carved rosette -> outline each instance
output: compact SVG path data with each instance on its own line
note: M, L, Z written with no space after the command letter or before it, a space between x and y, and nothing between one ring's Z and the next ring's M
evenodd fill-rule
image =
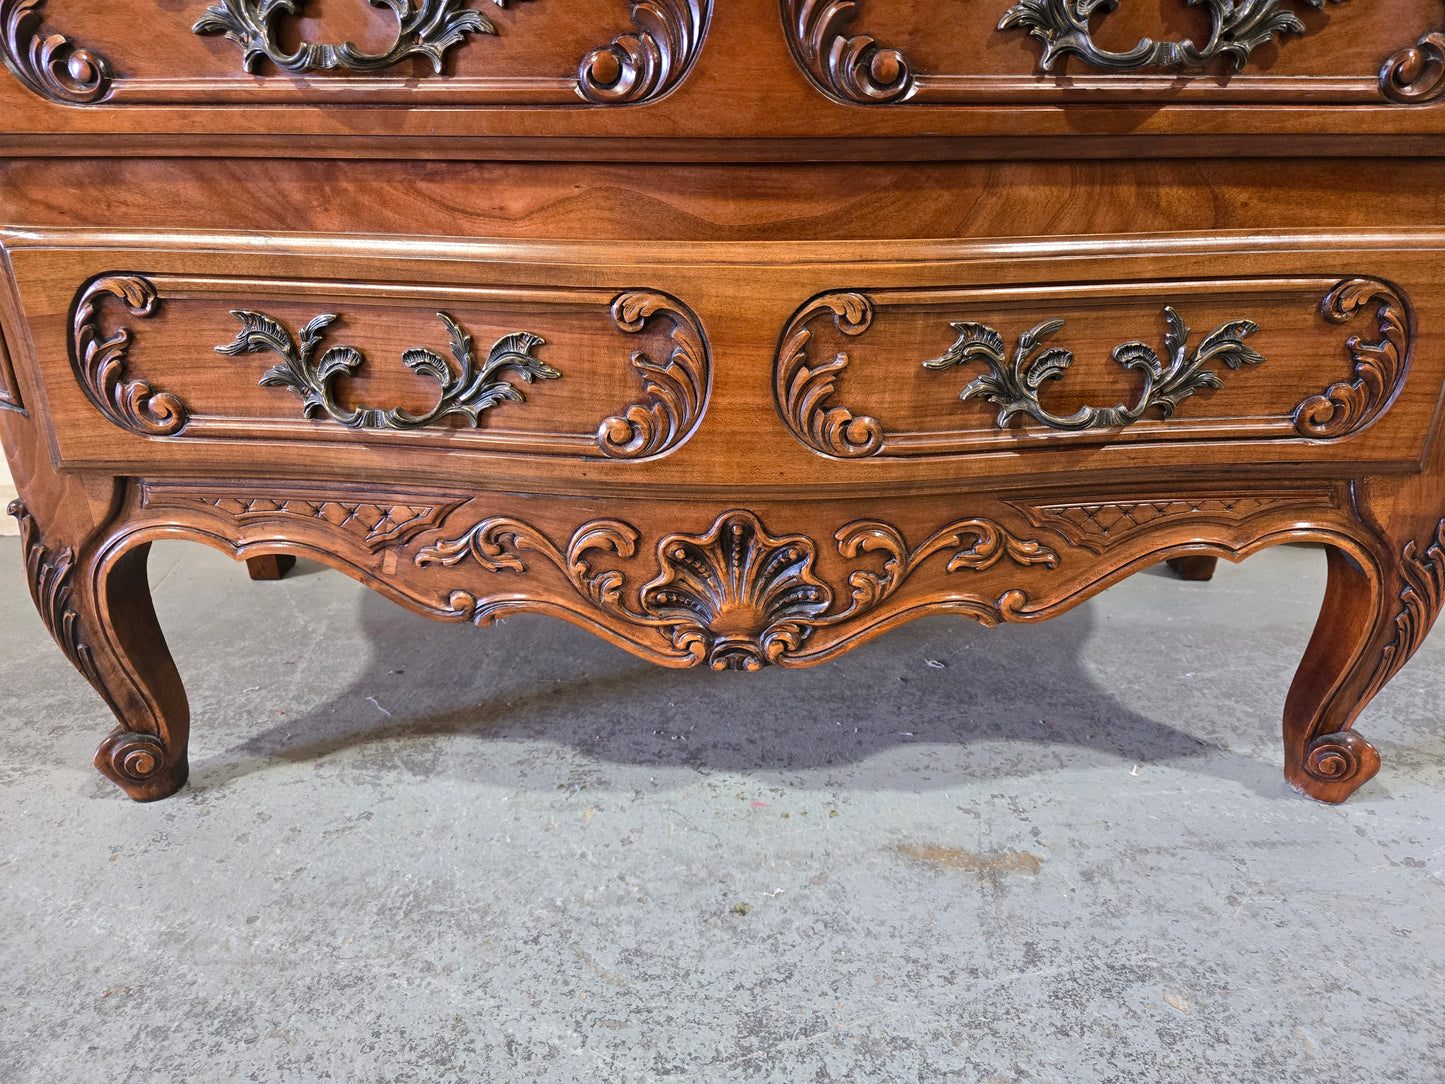
M853 21L858 11L857 0L781 0L783 18L792 50L798 62L824 92L843 102L874 104L898 102L911 96L917 88L914 73L907 59L898 50L882 47L871 35L846 35L843 28Z
M41 11L46 0L0 0L0 19L4 25L3 52L5 64L28 89L48 99L67 104L89 104L105 98L111 89L112 72L105 58L59 34L44 34L41 27Z
M1354 381L1335 384L1320 394L1304 400L1293 413L1295 427L1302 436L1332 440L1358 431L1373 421L1388 405L1405 376L1414 331L1409 306L1396 288L1373 278L1354 278L1340 281L1321 302L1322 315L1331 322L1345 323L1373 302L1381 338L1371 341L1352 335L1345 344L1354 362Z
M73 314L70 346L72 362L88 397L105 416L120 427L145 436L167 436L178 432L188 423L188 409L172 393L155 391L148 382L125 380L125 361L132 334L128 327L120 327L108 338L103 337L96 309L100 300L109 295L121 300L133 316L151 317L159 300L156 289L148 279L134 274L106 275L89 283L78 296Z
M645 397L620 414L606 418L597 430L598 448L607 456L620 459L636 459L660 454L680 444L694 429L702 414L710 379L710 365L706 344L698 321L678 300L654 291L631 291L617 296L610 309L612 320L621 331L634 334L641 332L652 317L661 315L673 324L671 336L672 350L666 362L660 364L644 351L635 352L630 361L644 384Z
M6 511L18 520L28 582L33 601L45 626L74 666L93 684L99 685L99 675L90 649L82 639L79 616L73 606L73 576L75 568L75 552L70 546L55 552L45 547L39 526L23 501L18 499L11 502Z
M755 514L741 509L725 512L702 534L675 533L662 538L656 547L657 575L639 589L629 589L626 571L592 566L600 555L629 560L637 553L640 531L619 520L594 520L579 527L564 548L524 521L505 517L487 518L459 536L421 548L415 556L417 565L451 567L471 558L489 572L528 573L523 552L538 553L566 578L586 606L579 614L619 635L661 661L684 666L706 664L714 669L755 670L767 664L799 665L809 660L804 647L816 631L865 617L894 595L925 560L951 550L946 572L985 571L1006 558L1018 565L1056 567L1058 555L1035 541L1016 537L995 521L975 518L954 522L912 548L897 527L880 521L857 521L846 525L834 535L839 555L851 562L866 554L882 556L881 568L856 568L848 574L849 602L835 606L836 593L814 571L817 543L803 535L774 536ZM471 591L453 591L448 599L452 614L481 624L528 604L514 595L480 603ZM989 624L1019 613L1028 601L1021 591L1009 591L994 602L974 602L971 614ZM664 638L668 646L659 651L648 630Z
M811 321L823 314L831 314L838 331L851 337L863 334L871 324L874 312L870 299L862 293L843 292L822 295L797 312L784 331L775 369L775 398L781 417L797 439L815 451L840 458L860 458L875 455L882 449L885 433L879 421L871 416L857 416L843 406L830 405L838 375L849 365L849 354L840 352L830 361L814 365L805 351L812 338Z
M639 32L619 36L613 42L586 55L578 69L578 94L594 104L622 104L656 100L669 92L686 76L701 49L711 7L710 0L639 0L632 5L632 16Z
M1405 104L1419 104L1435 101L1445 93L1445 33L1431 32L1421 37L1417 43L1392 55L1380 70L1379 83L1382 94L1390 100Z

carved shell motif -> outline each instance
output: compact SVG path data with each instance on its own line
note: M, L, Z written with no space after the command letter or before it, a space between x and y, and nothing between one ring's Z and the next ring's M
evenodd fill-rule
M737 510L718 520L704 536L670 535L657 546L662 574L641 590L643 610L662 622L670 624L674 646L704 658L714 670L756 670L783 653L797 650L809 631L805 621L821 616L831 605L832 591L812 573L815 551L811 540L803 536L771 537L754 514Z

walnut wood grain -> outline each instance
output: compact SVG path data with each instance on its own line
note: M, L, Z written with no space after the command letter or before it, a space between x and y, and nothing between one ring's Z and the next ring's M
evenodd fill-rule
M1129 575L1166 561L1187 577L1288 541L1328 547L1327 598L1283 712L1285 779L1316 799L1341 802L1376 773L1380 758L1353 722L1422 644L1445 599L1445 280L1438 1L1260 4L1269 34L1242 51L1198 35L1222 5L1123 5L1088 29L1097 55L1126 53L1140 37L1177 46L1121 71L1085 70L1075 54L1040 75L1038 42L997 24L1011 5L953 16L904 0L541 2L487 6L491 26L430 55L388 57L398 20L363 4L328 4L325 29L302 9L278 41L358 42L292 77L263 54L246 77L234 41L190 32L198 12L83 0L49 5L11 3L0 154L0 435L18 490L25 574L45 627L117 717L96 764L134 799L163 798L186 781L189 710L150 603L144 561L153 540L195 540L270 574L305 555L437 620L484 624L517 612L553 615L660 665L746 670L816 665L926 614L1028 624L1061 614ZM1199 72L1153 72L1187 43L1202 57ZM533 381L496 370L472 389L495 346Z

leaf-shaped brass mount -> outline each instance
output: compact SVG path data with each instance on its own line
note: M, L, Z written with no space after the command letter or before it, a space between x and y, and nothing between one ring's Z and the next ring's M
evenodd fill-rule
M987 364L989 372L971 381L960 394L960 399L983 398L1000 407L997 423L1003 429L1016 414L1023 414L1054 430L1073 431L1122 427L1138 421L1149 409L1156 409L1167 419L1183 400L1201 390L1222 388L1221 376L1207 367L1211 361L1220 360L1232 370L1265 362L1265 358L1244 344L1243 339L1259 329L1257 324L1244 318L1226 322L1207 334L1191 353L1186 347L1190 330L1172 307L1166 306L1168 365L1149 346L1136 340L1116 347L1111 355L1121 366L1144 374L1144 388L1133 407L1121 403L1111 407L1084 406L1070 416L1055 415L1042 404L1038 395L1043 382L1060 378L1073 362L1073 354L1059 346L1040 351L1043 341L1063 328L1064 320L1045 320L1019 336L1011 361L1007 359L1003 337L994 329L978 322L956 322L949 325L959 334L956 342L941 357L923 362L924 368L937 371L974 362Z
M292 73L343 70L367 72L383 69L412 56L424 56L438 73L442 71L446 51L464 40L466 33L496 34L496 27L476 10L461 6L465 0L422 0L413 7L413 0L371 0L375 6L390 8L398 21L398 35L390 50L376 54L365 53L350 41L337 45L302 41L294 52L286 53L277 40L277 15L299 16L305 0L222 0L204 13L191 28L195 34L221 34L243 47L243 69L252 73L258 61L265 58L281 70ZM505 7L508 0L491 0L499 7Z
M281 355L282 362L266 371L259 382L262 387L285 387L297 393L303 401L303 416L310 418L319 410L346 427L358 430L413 430L423 428L450 414L460 414L475 428L482 413L504 401L524 401L523 393L513 384L499 377L508 370L527 382L561 377L561 372L536 358L531 352L546 342L541 336L525 331L508 334L495 343L484 362L478 364L471 335L447 313L437 313L449 331L451 352L459 367L458 372L439 354L422 346L405 350L402 362L414 371L438 380L442 394L432 409L420 415L397 408L342 408L334 398L333 381L339 376L351 376L366 358L357 349L344 345L331 346L317 358L316 352L326 328L339 317L333 313L319 314L301 329L298 343L281 323L262 313L249 310L231 310L243 325L234 342L217 346L216 352L230 356L268 351Z
M1131 71L1147 68L1190 70L1204 67L1217 56L1228 56L1234 70L1241 71L1253 51L1279 36L1304 33L1307 27L1281 0L1190 0L1208 8L1212 30L1203 47L1190 40L1158 41L1145 37L1125 53L1098 48L1090 37L1089 20L1098 13L1116 10L1119 0L1021 0L1005 12L996 29L1003 31L1021 28L1044 45L1039 68L1048 73L1061 58L1072 55L1097 68L1112 71ZM1312 8L1321 9L1326 2L1339 3L1345 0L1305 0Z

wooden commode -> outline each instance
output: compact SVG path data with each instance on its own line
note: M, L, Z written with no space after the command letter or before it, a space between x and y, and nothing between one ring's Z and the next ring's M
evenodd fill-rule
M145 556L154 539L195 539L238 557L307 555L439 620L483 624L519 611L558 615L660 665L744 669L826 661L918 615L952 612L987 624L1053 617L1148 564L1186 558L1191 575L1285 541L1323 542L1330 558L1324 609L1284 708L1285 777L1308 796L1340 802L1377 772L1380 757L1350 724L1421 643L1445 599L1445 18L1440 0L944 0L170 0L0 0L6 73L0 76L0 431L18 490L27 575L44 623L119 718L95 764L136 800L163 798L186 782L189 708L150 603Z

